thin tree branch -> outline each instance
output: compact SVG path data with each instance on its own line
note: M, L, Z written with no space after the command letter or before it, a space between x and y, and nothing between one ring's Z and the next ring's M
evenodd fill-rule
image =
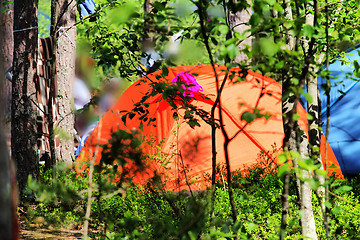
M227 173L228 189L229 198L232 211L232 217L234 221L235 223L237 219L237 213L236 209L232 190L230 162L229 155L228 151L229 139L228 135L223 123L221 103L221 93L219 83L219 78L211 51L208 39L209 38L206 31L204 23L205 22L204 17L204 15L203 0L201 0L198 2L198 7L200 22L201 32L204 39L204 43L215 75L216 83L217 93L219 100L218 106L219 110L220 126L222 133L225 139L224 144L224 149L226 164Z
M329 134L330 120L330 85L328 72L329 70L329 19L328 4L328 0L325 0L326 5L325 9L326 13L326 30L325 28L326 34L326 65L327 75L326 73L327 87L326 91L327 99L327 108L326 112L327 116L325 140L325 157L324 161L325 165L324 167L327 174L327 147ZM325 204L324 215L324 222L326 234L326 239L330 239L329 217L329 213L328 215L329 210L327 206ZM329 187L327 184L325 187L325 203L329 201Z

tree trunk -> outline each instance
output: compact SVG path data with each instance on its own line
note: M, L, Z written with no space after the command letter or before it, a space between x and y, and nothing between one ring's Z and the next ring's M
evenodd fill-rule
M309 144L306 135L299 128L297 122L293 123L292 118L291 110L295 109L297 102L292 99L296 95L293 95L283 103L283 113L286 116L283 120L285 134L284 145L284 150L292 150L300 153L301 158L305 159L309 157ZM302 181L300 177L307 178L312 178L311 172L301 169L300 168L296 175L296 181L298 190L301 209L301 213L302 235L311 239L317 239L316 229L312 204L312 190L307 181ZM295 39L290 32L287 33L288 45L288 50L293 50L297 48ZM287 4L285 13L288 20L293 20L291 8L289 4ZM292 84L287 81L283 85L283 94L287 94ZM308 70L310 74L305 75L310 75L314 72L313 65L310 65ZM288 189L284 188L283 198L287 198ZM288 203L283 203L283 211L285 211L288 207ZM297 159L293 159L295 167L298 167ZM282 221L283 228L286 227L286 222ZM312 22L307 24L314 25L314 18L312 18ZM287 173L285 177L285 183L289 177ZM284 217L285 217L286 212L282 212ZM288 149L285 148L287 144ZM284 232L282 236L284 237Z
M12 201L10 171L10 160L8 154L8 150L6 142L1 130L0 128L0 166L1 164L0 173L0 233L1 239L8 240L13 239L12 226L13 221L11 220L14 216L11 205Z
M0 101L6 105L1 108L3 116L2 117L6 116L10 117L11 112L10 108L11 104L11 86L10 82L6 79L5 74L8 69L12 66L13 56L13 6L12 2L6 5L8 6L4 6L4 2L0 2L0 9L3 9L3 7L7 7L5 12L0 12L0 72L0 80L2 83L0 90L0 97L1 97Z
M56 160L68 163L72 163L74 159L74 117L72 104L73 96L73 91L72 87L75 76L76 41L76 29L74 25L76 22L76 2L69 0L60 0L58 3L58 10L56 14L57 18L56 30L57 34L56 40L56 77L55 92L57 97L57 105L59 114L58 118L54 122L54 129L56 136L55 140Z
M300 193L301 213L302 235L310 239L317 239L316 228L313 209L312 202L312 189L307 181L300 181ZM298 142L298 151L302 159L305 159L309 157L308 155L309 153L308 148L309 144L308 139L305 133L301 133L303 134L298 138L297 144ZM311 172L306 170L300 170L300 175L302 175L302 178L309 179L312 177ZM299 176L297 176L297 180L299 180Z
M0 103L4 103L0 105L0 187L0 238L5 240L18 239L18 234L16 214L16 202L17 198L15 189L16 183L11 180L15 181L13 169L11 168L9 154L9 148L7 144L8 137L10 136L10 130L7 121L3 121L5 117L10 117L11 113L11 85L5 76L6 71L12 66L13 56L13 4L9 3L6 7L2 1L0 4L0 9L6 8L6 11L0 13L0 94Z
M241 34L247 30L251 29L250 28L249 26L244 23L246 23L250 20L252 8L248 8L240 12L236 12L234 13L231 11L229 11L228 18L229 23L229 27L233 32L237 32ZM247 46L245 45L251 46L252 44L252 39L249 35L248 38L241 42L238 46L238 47L241 51L243 49ZM246 54L242 52L240 52L240 53L234 60L234 62L238 63L245 62L249 59L248 58Z
M307 102L308 108L308 113L312 116L312 120L308 120L309 133L309 149L310 157L314 160L314 164L320 165L320 169L324 169L321 158L320 152L321 132L319 128L321 121L319 117L319 93L316 72L317 74L318 69L316 65L310 65L311 73L307 79L307 90L308 94L312 97L312 103ZM317 190L318 196L322 198L321 201L321 206L323 213L325 210L325 200L324 196L325 192L325 187L321 186ZM310 13L306 15L306 24L315 26L314 15ZM316 64L321 64L326 54L322 53L315 61ZM315 175L319 180L322 186L325 182L325 176L319 176L315 174ZM313 1L310 1L308 11L314 11L313 6Z
M13 60L14 73L12 81L12 103L11 126L11 144L12 156L17 165L17 176L20 193L23 193L29 175L32 175L36 179L38 175L38 162L36 122L36 109L35 100L36 92L35 83L37 76L38 42L38 0L24 0L22 1L15 1L14 6L14 41L14 62Z
M11 220L13 217L11 205L11 190L10 167L10 162L8 148L2 131L6 123L2 120L7 113L8 99L8 81L5 76L7 69L12 65L13 45L13 36L12 32L13 20L13 5L4 6L3 3L0 3L0 10L5 6L7 10L4 12L0 12L0 64L0 102L5 104L0 104L0 181L0 233L1 239L8 240L13 239L12 226L12 222Z
M292 122L291 120L293 116L290 111L295 107L291 95L283 104L283 114L286 116L283 118L284 132L285 130L284 146L284 150L291 150L300 153L301 158L305 159L309 157L308 147L309 145L306 134L299 130L298 122ZM301 180L300 176L308 179L312 177L311 173L304 169L300 169L296 175L296 179L299 195L302 215L301 216L302 232L303 236L309 237L311 239L317 239L316 229L312 205L312 190L307 182ZM286 94L290 86L283 84L283 94ZM283 198L287 198L289 189L284 189ZM283 211L287 211L288 203L283 204ZM294 162L294 166L298 168L297 159L292 159ZM285 182L289 180L289 176L285 176Z

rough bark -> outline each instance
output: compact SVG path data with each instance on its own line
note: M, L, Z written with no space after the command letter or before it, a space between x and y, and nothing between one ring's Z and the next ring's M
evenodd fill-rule
M10 167L10 162L8 148L5 140L6 138L2 130L4 129L5 123L3 120L4 116L9 115L8 110L10 109L9 104L9 89L10 85L5 76L7 69L12 65L13 47L13 4L8 4L6 7L1 1L0 8L7 7L5 12L0 12L0 85L0 133L0 208L0 233L1 239L8 240L13 239L12 228L12 222L11 220L13 217L11 205L11 190Z
M245 31L250 29L250 26L246 25L245 23L246 23L250 20L251 14L251 8L248 8L244 10L239 12L235 12L229 11L228 16L229 26L230 28L233 32L244 33ZM248 38L241 42L238 46L238 47L241 51L243 49L247 46L245 45L251 46L252 44L252 38L251 38L248 33ZM249 59L248 58L246 54L242 52L240 52L240 53L234 60L234 62L238 63L245 62Z
M302 235L310 239L317 239L316 228L313 209L312 202L312 189L307 181L300 181L300 193L301 213ZM298 144L298 150L302 159L308 158L308 147L309 145L307 136L303 132L297 142ZM310 179L312 176L311 172L306 170L301 170L300 172L301 178L306 179ZM299 179L299 176L296 177Z
M318 67L314 64L310 64L310 74L307 80L307 91L309 95L313 98L311 103L308 102L308 113L314 118L308 121L309 129L309 140L310 146L318 147L319 149L320 145L321 133L319 127L319 99L318 95L319 95L317 80L317 75ZM322 164L320 156L320 152L316 150L310 149L311 155L315 155L315 164ZM306 20L306 24L315 25L314 20L314 16L311 14L307 14ZM325 55L326 54L321 54L315 61L316 64L321 64Z
M296 145L296 131L294 131L293 115L294 113L293 111L295 103L296 98L294 95L290 95L286 100L282 102L283 126L284 130L283 149L285 151L289 151L292 147ZM280 231L279 236L281 240L285 239L286 235L287 219L287 215L289 206L288 197L289 193L290 173L286 172L283 178L284 185L281 197L282 206L281 221ZM284 79L282 89L282 94L283 96L287 94L290 88L290 83L289 79ZM296 161L295 164L296 166Z
M321 134L320 127L321 120L319 114L319 92L317 80L317 74L318 68L316 64L322 64L325 54L321 53L315 60L315 64L309 65L310 67L311 73L307 79L307 90L308 94L312 97L312 103L307 102L308 109L308 113L312 116L312 120L308 120L309 133L308 131L309 139L309 149L310 157L314 160L314 164L318 164L322 170L324 169L321 158L320 151ZM325 211L324 197L325 189L323 186L320 186L317 190L317 194L322 198L321 205L322 210ZM314 18L314 14L307 14L306 19L306 24L313 25L315 26ZM321 184L324 184L325 180L325 176L319 176L315 175L316 178L318 178ZM313 10L313 0L309 4L308 10Z
M0 2L0 9L6 7L6 12L0 12L0 72L0 80L2 83L0 90L1 103L5 103L5 108L4 106L1 108L2 112L2 117L6 116L10 116L11 86L10 82L6 79L5 74L8 69L12 66L13 56L13 4L9 3L5 7L3 2Z
M300 153L301 158L305 159L309 157L309 150L308 148L309 144L306 135L299 128L297 122L293 123L291 111L295 109L297 103L295 94L283 102L283 113L286 117L283 119L285 135L284 144L284 150L288 145L288 150L292 150ZM307 182L300 179L313 177L310 172L303 169L299 169L296 175L296 180L299 196L299 200L302 214L301 216L302 232L303 236L313 239L317 239L316 229L312 204L312 190ZM295 39L289 32L287 35L289 51L297 48ZM288 207L288 203L283 202L283 217L285 217L282 221L283 229L286 227L286 210ZM286 7L285 16L288 20L293 20L290 4L288 3ZM309 63L311 62L310 58L308 61L309 62L307 72L304 77L308 75L312 76L314 72L314 65ZM290 86L288 82L283 85L283 94L286 94ZM287 202L288 189L284 188L283 197ZM297 159L293 159L295 167L298 167ZM289 181L287 173L285 177L285 182ZM314 17L312 17L312 22L307 24L314 24ZM306 51L309 51L309 46L306 46ZM307 58L312 57L310 54ZM305 79L301 79L303 83ZM282 233L282 237L284 237L284 233Z
M27 182L28 175L32 175L35 179L38 175L38 159L36 131L36 107L34 103L36 95L35 82L37 76L38 32L37 28L38 24L38 13L37 8L38 4L38 0L24 0L14 2L14 37L14 62L13 60L14 73L12 83L12 103L11 126L11 146L12 156L17 166L17 178L20 191L22 194Z
M8 240L12 239L12 222L11 220L13 217L11 205L11 190L10 167L10 160L8 154L8 150L5 139L0 128L0 166L1 164L0 173L0 233L1 239Z
M57 89L56 94L58 97L58 108L59 114L57 122L54 123L54 128L56 135L56 160L71 163L73 162L74 150L73 132L74 128L74 117L72 105L73 93L72 87L75 76L76 41L76 28L73 27L76 21L76 2L69 0L58 0L58 6L56 30L57 34L56 49L56 75Z
M13 217L11 205L11 190L10 167L10 162L8 149L2 129L4 129L5 122L3 122L3 118L7 113L6 109L8 102L8 86L5 74L8 68L12 65L13 45L12 29L13 25L13 4L6 6L7 10L0 13L0 89L0 111L0 167L1 165L0 172L0 233L1 239L8 240L13 239L12 228L12 222L11 220ZM3 3L0 3L0 10L4 7Z
M286 34L288 49L290 50L295 50L296 40L292 32L291 31L287 31ZM290 21L294 20L293 19L293 15L290 1L286 1L286 5L284 15L284 17Z
M289 97L283 104L283 110L284 116L283 120L285 135L283 146L285 150L292 150L300 153L300 157L304 159L309 157L308 150L308 141L306 135L299 128L297 122L293 122L291 110L294 108L297 101L293 101L293 97ZM312 190L308 183L308 182L300 180L302 179L311 177L311 173L301 168L296 175L296 179L301 209L301 213L302 235L311 239L317 239L316 229L313 210L312 203ZM288 186L290 179L289 174L286 174L284 178L285 185L282 196L283 206L281 239L285 239L286 217L289 206L287 198L288 198L289 190ZM285 83L283 86L283 93L284 95L289 87ZM297 160L299 159L292 159L295 167L298 167Z

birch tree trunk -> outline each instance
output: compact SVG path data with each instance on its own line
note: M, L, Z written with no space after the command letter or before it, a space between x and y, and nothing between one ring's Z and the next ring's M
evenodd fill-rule
M299 180L299 176L303 179L310 179L312 176L311 172L306 170L302 169L297 177L300 183L300 193L301 213L302 235L310 239L317 239L316 227L315 223L313 207L312 202L312 190L308 182ZM300 154L300 158L304 159L308 158L308 148L309 144L308 139L305 133L303 133L298 141L298 151Z
M55 31L57 35L56 40L56 67L56 83L55 92L57 96L58 108L59 115L57 121L54 122L54 130L56 135L55 140L55 146L56 160L68 163L72 163L74 159L74 117L72 104L73 98L73 83L75 76L76 41L76 27L74 26L76 22L76 1L66 0L59 0L56 13L52 12L52 14L56 14L56 24Z
M250 19L251 15L251 8L248 8L244 10L239 12L235 12L229 11L228 15L229 27L233 32L243 33L244 32L250 29L250 27L243 23L247 23ZM251 46L252 44L252 39L249 35L248 38L241 42L238 46L238 47L241 51L243 49L247 46L245 45ZM239 63L249 60L246 54L242 52L240 52L240 54L235 58L234 62Z
M326 54L322 53L315 59L314 64L310 65L310 73L307 79L307 90L308 94L312 97L312 103L307 102L308 109L308 113L312 116L312 120L308 120L309 133L308 131L309 139L309 151L311 159L313 159L315 164L319 165L320 169L324 169L321 158L320 152L321 132L319 127L321 122L319 115L319 92L317 80L317 74L318 68L315 64L322 64L325 55ZM325 200L324 196L325 192L325 188L321 185L317 190L318 196L322 198L321 201L321 206L323 213L325 210ZM315 26L314 18L314 14L306 14L306 24ZM308 11L318 11L314 7L314 1L310 1L309 4ZM314 175L320 180L320 184L324 184L325 180L324 176Z
M22 193L27 183L28 175L32 175L34 178L38 178L38 161L36 121L36 109L35 100L36 94L35 81L37 77L38 41L38 0L23 0L14 2L14 31L14 62L13 60L14 73L12 81L12 98L11 131L11 148L12 156L17 166L17 176L20 193Z
M302 235L311 239L317 239L316 228L312 203L312 190L308 182L300 180L306 178L308 179L312 177L311 172L300 168L296 175L296 181L298 190L301 213ZM288 142L283 144L288 146L288 150L292 150L300 153L300 158L305 159L309 157L309 143L306 134L299 129L297 122L292 123L290 111L296 108L295 103L293 100L294 95L291 96L283 102L283 107L282 111L285 116L283 120L285 135L285 139L289 137ZM289 32L287 34L288 46L289 50L293 50L297 49L295 37ZM290 20L293 20L293 16L290 4L288 0L285 11L285 17ZM284 81L283 88L283 94L287 94L291 85L292 84ZM283 198L287 198L288 193L288 189L284 189ZM313 65L310 65L309 69L310 75L313 74ZM294 166L298 168L297 159L293 159ZM288 209L288 202L283 205L283 210ZM289 176L285 176L285 181L289 181ZM314 25L314 20L308 24Z

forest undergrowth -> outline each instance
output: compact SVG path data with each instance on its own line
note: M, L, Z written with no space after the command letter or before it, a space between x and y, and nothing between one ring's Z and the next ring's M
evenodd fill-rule
M202 191L167 191L157 183L151 181L141 186L122 184L104 184L99 188L99 178L103 183L107 181L104 175L94 174L93 199L91 203L91 214L89 220L89 237L93 239L278 239L281 211L281 198L283 183L278 176L278 165L267 154L263 153L259 155L257 163L243 170L235 171L232 177L236 206L238 210L237 222L232 221L227 191L226 174L225 168L219 165L217 169L219 178L216 183L214 210L211 214L211 189ZM42 171L41 179L37 181L29 179L28 195L36 201L19 206L19 214L25 228L58 229L74 230L81 231L84 225L87 202L88 182L87 174L79 175L74 170L65 166L59 167L55 170ZM332 176L330 180L330 229L333 239L360 239L360 206L358 196L360 189L359 178L343 179ZM295 180L290 183L289 201L290 205L287 231L288 235L287 239L303 239L301 235L300 214L300 205ZM325 239L325 232L322 215L318 200L314 194L313 199L314 212L319 239Z

